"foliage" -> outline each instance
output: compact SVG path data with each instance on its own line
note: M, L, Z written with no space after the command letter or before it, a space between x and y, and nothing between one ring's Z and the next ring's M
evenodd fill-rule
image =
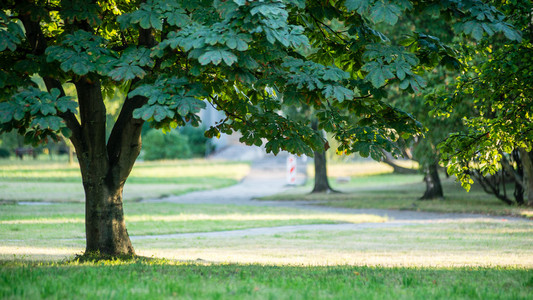
M166 134L157 134L151 133L155 130L145 126L142 133L143 139L144 158L149 160L160 159L185 159L193 157L203 158L209 150L212 150L208 138L205 137L203 127L195 127L190 125L186 125L178 129L174 130ZM162 142L162 140L174 140L174 142ZM149 145L156 140L157 146ZM150 158L146 158L147 151L153 153L148 155ZM146 141L146 138L149 133L150 135Z
M204 129L201 127L185 126L180 129L180 134L187 137L191 151L193 157L204 157L213 150L211 145L209 139L205 137L204 133Z
M0 158L9 158L11 154L11 151L8 149L4 148L0 148Z
M424 62L418 53L408 52L413 45L427 40L428 36L411 33L408 47L390 44L386 36L372 28L372 24L386 23L393 26L404 11L430 9L451 17L453 12L459 11L465 16L459 23L459 30L476 38L501 32L511 39L517 40L521 38L494 8L478 1L453 1L437 4L413 3L406 1L355 1L321 3L287 0L253 1L148 1L140 4L119 1L106 3L97 1L80 10L78 0L55 2L51 7L38 4L20 5L8 0L0 19L4 27L1 48L4 59L0 76L3 96L1 121L3 131L16 130L25 135L27 141L36 143L47 137L57 138L57 134L70 135L65 119L68 113L76 113L77 104L58 89L48 87L49 91L37 91L29 76L37 73L46 81L90 78L90 82L101 81L106 87L133 81L128 97L143 96L148 102L135 110L133 117L152 122L153 126L167 131L186 122L200 123L196 113L206 105L200 99L207 97L216 108L227 112L227 119L207 131L209 137L238 130L243 132L242 141L248 144L262 144L261 138L268 138L266 149L276 153L281 149L312 155L311 148L321 147L324 141L311 130L276 113L281 106L309 104L319 111L320 127L335 133L342 151L357 152L377 158L379 154L375 147L393 150L398 135L417 133L419 125L407 114L380 101L385 84L397 82L402 89L418 91L427 83L420 75ZM143 29L154 33L155 46L137 45L136 40ZM41 20L42 29L25 37L19 21L29 30L35 20ZM453 52L428 48L435 56L453 62ZM361 120L353 126L343 115L346 110L356 114ZM311 57L301 57L299 50L312 47L318 49ZM336 19L346 30L332 30L328 24ZM36 39L48 40L48 45L34 45ZM19 50L39 46L30 54ZM22 17L30 11L32 18Z
M472 103L471 115L464 119L466 129L453 134L439 147L444 154L443 159L448 165L448 173L457 175L465 188L469 189L473 181L470 177L468 170L472 168L478 168L481 175L485 176L496 173L501 167L500 163L505 155L509 161L513 150L521 148L530 151L533 144L533 121L532 117L533 97L531 86L533 82L533 55L531 15L531 3L527 1L506 1L498 4L503 11L513 16L512 23L524 33L522 39L510 44L495 37L479 43L465 46L464 57L467 68L458 80L453 93L430 99L429 105L441 104L437 112L445 116L450 115L462 101Z
M144 154L143 158L146 160L171 159L183 159L190 158L192 155L187 137L180 134L176 131L172 131L165 134L162 131L152 130L146 134L144 138L144 147L143 145Z
M435 66L428 56L443 62L454 62L454 53L428 36L408 30L409 44L395 45L375 27L381 23L396 24L399 15L407 11L441 13L447 18L456 20L458 32L468 34L476 39L501 34L512 40L520 40L520 35L505 20L504 15L480 0L457 0L433 2L389 1L217 0L82 1L78 0L25 1L3 0L0 15L0 132L17 131L29 143L38 144L50 138L69 137L76 150L82 172L87 200L87 251L133 252L124 223L110 220L123 220L120 199L122 189L140 152L142 126L145 121L166 133L179 126L200 124L199 111L209 105L226 114L225 118L205 132L207 138L240 130L243 143L260 145L266 140L265 149L276 154L281 150L312 156L314 149L326 148L326 144L319 131L309 128L309 120L296 121L278 113L283 107L309 105L316 111L317 129L332 132L339 144L338 150L347 153L355 152L378 159L383 155L381 149L398 154L397 139L420 133L421 126L410 114L392 106L384 100L387 85L396 85L403 90L416 93L427 84L421 75ZM105 94L118 89L126 95L116 122L107 137ZM68 83L74 84L76 95L67 95L63 86ZM435 47L426 47L423 52L411 50L418 45L427 45L428 38ZM43 79L46 90L37 89L36 77ZM121 237L114 239L99 239L108 235Z

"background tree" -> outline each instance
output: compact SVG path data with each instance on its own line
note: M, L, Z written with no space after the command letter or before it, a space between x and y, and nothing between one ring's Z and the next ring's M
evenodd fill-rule
M197 113L205 106L204 99L228 117L205 132L208 137L240 130L244 143L260 145L266 137L266 150L276 153L281 149L294 153L312 155L314 149L324 148L325 140L305 122L296 122L278 113L284 105L309 105L317 112L318 128L333 132L342 152L358 152L364 156L381 157L382 149L399 154L395 143L399 137L419 133L420 125L410 115L382 101L386 85L398 84L401 89L415 91L423 86L421 60L403 46L391 44L387 37L373 28L373 24L384 22L394 25L404 10L419 11L430 8L441 11L448 17L459 15L465 23L461 31L478 36L477 21L488 6L479 1L414 2L404 1L306 1L300 0L228 1L210 0L110 1L52 0L48 1L4 0L1 5L0 30L0 123L2 132L15 130L25 136L26 141L34 144L63 135L69 137L76 150L86 197L86 252L99 252L107 255L134 254L123 217L122 190L141 148L141 129L144 122L164 131L189 123L197 126L200 121ZM107 136L105 93L113 93L118 88L125 93L125 99L115 122ZM482 22L495 25L492 31L514 33L498 11L490 11L493 18ZM299 51L310 46L321 50L308 59ZM43 79L47 90L40 90L32 79L34 73ZM346 30L337 31L327 27L334 20L340 22ZM74 85L75 94L67 94L64 87L68 82ZM414 44L419 43L419 36L415 36Z
M472 37L480 42L465 45L463 53L467 68L458 81L454 92L447 96L433 99L430 104L441 103L441 114L448 116L462 101L473 101L473 115L465 120L466 130L454 133L441 145L441 151L445 153L443 160L448 163L448 172L459 177L464 187L468 189L473 182L471 175L476 176L486 189L495 194L507 204L522 203L520 194L526 192L528 205L533 205L533 172L531 161L532 155L533 125L532 121L533 109L533 50L532 40L533 36L531 1L495 1L492 3L511 17L509 21L524 32L522 38L515 32L503 31L503 35L494 33L498 26L481 24L472 27ZM517 185L516 202L512 201L488 182L486 177L498 172L503 176L505 171ZM483 21L491 18L493 9L484 13ZM515 44L506 42L505 37L516 40ZM481 41L483 33L491 37Z

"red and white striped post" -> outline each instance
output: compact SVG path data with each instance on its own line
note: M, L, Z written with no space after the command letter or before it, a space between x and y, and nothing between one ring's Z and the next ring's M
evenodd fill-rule
M289 155L289 157L287 159L287 181L289 185L295 185L296 183L296 156L294 155Z

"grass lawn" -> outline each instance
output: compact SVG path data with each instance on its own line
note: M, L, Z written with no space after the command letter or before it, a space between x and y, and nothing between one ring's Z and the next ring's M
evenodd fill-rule
M339 183L335 180L335 176L331 176L330 182L333 188L343 193L319 194L310 194L314 180L308 180L307 185L279 194L260 198L264 200L291 201L297 200L314 201L318 204L327 206L353 208L367 208L409 210L440 212L475 213L495 215L509 215L533 218L533 208L507 205L493 196L484 192L480 186L474 185L468 193L452 178L445 178L441 176L445 198L438 200L423 201L419 200L425 189L425 185L422 181L422 175L400 175L388 173L382 174L350 177L348 182ZM336 174L333 166L331 174ZM509 189L511 195L513 190Z
M0 194L4 201L0 208L0 299L82 298L95 299L416 299L530 299L533 292L533 225L531 221L484 218L442 221L389 227L386 218L373 215L339 213L287 207L154 203L130 201L140 198L222 186L237 182L250 169L248 164L175 161L137 164L127 186L138 188L126 193L125 214L129 235L151 237L131 240L137 254L146 257L127 261L78 262L72 259L84 250L84 204L74 201L69 185L82 189L77 168L59 164L26 161L21 164L0 162ZM446 201L417 201L424 188L421 175L399 176L390 174L381 166L367 163L336 167L336 176L352 178L347 184L332 182L343 194L309 195L310 185L268 198L282 200L308 200L325 205L359 208L384 208L524 215L525 209L507 207L477 189L468 194L450 180L445 181ZM294 225L353 223L352 229L324 229L232 235L220 231L227 230ZM53 205L19 205L7 200L55 201ZM164 237L160 235L195 232L219 233L208 237L204 235ZM3 195L11 190L11 199ZM361 177L369 172L376 175Z
M330 213L326 215L316 211L279 207L268 207L221 205L194 205L163 203L144 203L130 202L125 205L125 215L127 228L130 235L154 235L243 229L247 228L281 226L290 225L377 222L384 222L384 218L371 215L351 215ZM85 238L84 225L84 204L78 203L62 203L51 205L2 205L0 212L0 244L6 240L16 240L22 237L26 240L32 240L37 243L55 244L57 239L81 239Z
M249 171L250 167L249 163L219 162L199 160L143 162L137 162L125 186L124 193L125 202L146 198L157 198L170 195L176 195L198 190L217 188L233 185L243 178ZM0 201L6 202L23 201L72 202L83 202L84 196L79 166L61 162L37 160L0 160Z
M97 299L317 299L529 299L533 290L533 274L531 270L518 268L401 268L339 266L331 267L309 266L283 266L236 264L212 264L184 263L156 260L138 260L133 262L67 263L36 263L0 262L0 299L76 298Z

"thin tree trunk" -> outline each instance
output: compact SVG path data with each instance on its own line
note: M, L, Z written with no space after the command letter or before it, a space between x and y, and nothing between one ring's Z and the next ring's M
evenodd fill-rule
M325 150L322 149L318 151L314 151L315 180L314 187L311 193L322 193L337 192L333 189L332 189L329 183L327 172L327 167L326 154ZM311 126L314 130L318 130L318 122L319 121L315 120L311 122Z
M335 192L331 187L329 183L327 172L327 168L326 157L325 151L315 151L314 154L315 178L315 182L314 187L311 193Z
M511 175L514 180L515 184L515 188L514 193L515 200L518 205L524 205L524 181L523 183L524 173L522 163L520 156L519 151L515 149L512 151L512 155L513 159L516 163L516 172L505 158L505 156L502 156L502 161L504 161L503 165L505 166L507 165L510 172L514 171L514 174Z
M420 199L422 200L426 200L439 198L443 198L443 192L441 183L440 178L438 172L438 166L435 162L427 168L426 173L424 180L426 183L426 190L424 194Z
M521 148L519 149L523 170L523 177L524 187L525 201L528 206L533 206L533 162L532 153L525 150L526 149Z

